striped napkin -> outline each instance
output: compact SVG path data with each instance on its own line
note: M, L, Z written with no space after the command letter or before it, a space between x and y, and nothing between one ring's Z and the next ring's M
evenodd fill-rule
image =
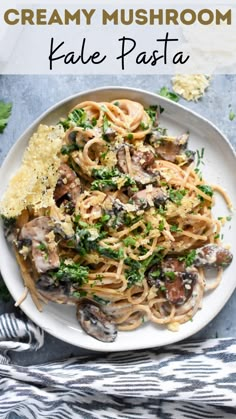
M103 355L83 356L41 365L23 366L11 364L10 351L35 351L42 347L44 342L43 332L27 318L13 314L0 315L0 418L25 418L29 419L40 418L61 419L84 418L114 418L177 419L181 418L196 419L212 418L219 419L236 417L236 339L211 339L206 341L176 344L163 348L143 351L114 353Z

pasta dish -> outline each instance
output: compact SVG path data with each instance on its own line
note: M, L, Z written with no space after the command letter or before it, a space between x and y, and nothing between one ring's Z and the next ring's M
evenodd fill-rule
M135 329L148 321L177 332L180 324L190 320L201 306L204 293L219 284L223 269L232 262L232 254L220 241L221 220L213 218L214 192L222 194L230 210L231 206L229 197L219 185L208 185L200 172L205 149L193 151L188 148L189 132L178 136L171 135L160 124L162 109L159 105L146 108L140 103L125 99L119 99L112 102L87 101L79 104L55 126L49 127L41 125L30 141L17 175L12 179L3 199L0 208L4 223L6 237L13 246L25 285L25 293L16 304L21 304L29 291L35 304L41 310L41 303L49 300L64 304L75 304L77 308L77 317L83 329L93 337L106 342L113 342L119 330L127 331ZM215 268L215 281L206 281L205 274L206 268Z

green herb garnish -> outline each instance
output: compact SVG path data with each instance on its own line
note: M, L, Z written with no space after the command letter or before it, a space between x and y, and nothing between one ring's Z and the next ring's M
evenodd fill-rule
M58 271L52 273L52 275L56 280L63 281L70 281L70 282L79 284L81 286L84 284L88 282L88 274L89 270L86 266L82 266L78 263L66 264L62 261L58 270Z
M197 188L199 189L207 195L211 197L213 196L213 191L211 187L212 186L206 185L198 185ZM204 201L204 199L201 195L197 195L197 196L200 201Z
M145 124L142 120L140 123L140 128L144 131L149 129L149 125Z
M169 196L170 200L178 206L180 206L182 202L183 197L186 195L187 191L188 190L182 189L183 190L177 189L176 190L171 188L170 190L169 188Z
M154 106L150 106L150 107L145 109L146 112L150 118L153 126L154 122L155 124L157 114L158 106L156 105L152 105Z
M159 95L167 98L175 102L178 102L180 100L180 96L174 92L169 90L166 86L162 87L158 93Z
M229 113L229 120L232 121L236 118L236 113L232 111L234 110L231 109Z
M124 250L121 248L117 250L114 250L108 247L106 247L98 246L96 250L97 250L99 254L110 259L119 260L121 260L123 257L124 259Z
M94 294L93 297L94 301L95 301L99 304L104 305L108 305L106 304L110 303L110 301L101 297L98 296Z
M170 227L170 231L173 232L182 232L183 230L182 229L177 226L179 225L171 225Z
M77 126L81 127L85 129L90 128L90 129L93 128L92 122L91 124L88 120L88 119L86 111L82 108L78 109L74 109L70 114L69 112L68 118L63 120L59 121L59 124L63 126L64 130L66 130L72 127L76 127Z
M174 271L167 271L163 274L172 281L174 281L176 276Z
M72 294L73 297L81 298L87 296L87 292L82 290L80 291L74 291Z
M123 242L125 246L135 246L136 242L136 241L135 239L131 237L128 237L124 239Z
M151 272L151 276L154 278L159 278L161 276L161 272L158 268L158 270Z
M79 150L80 148L77 143L72 143L74 144L67 145L63 145L61 148L61 154L64 155L68 155L72 152L76 150Z
M3 133L7 125L11 114L12 108L12 103L6 103L2 101L0 101L0 133Z
M188 267L192 265L193 264L196 257L196 250L194 249L190 251L187 255L179 257L178 260L181 261L185 262L186 267Z
M47 251L48 249L47 250L47 245L45 243L41 242L37 247L39 250L43 251Z
M160 220L158 228L161 233L164 229L165 227L165 223L163 218L162 220Z

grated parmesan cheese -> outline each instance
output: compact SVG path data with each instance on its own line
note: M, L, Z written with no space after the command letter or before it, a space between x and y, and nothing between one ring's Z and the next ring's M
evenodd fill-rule
M60 125L56 126L52 126L40 125L36 133L34 133L24 154L22 164L17 172L11 180L7 190L0 204L0 213L7 218L19 216L26 207L31 206L36 210L42 208L46 208L54 204L53 194L59 175L58 169L61 162L59 155L64 135L64 130Z
M188 101L198 101L204 94L206 89L208 88L209 84L210 77L205 75L199 74L182 75L178 74L172 78L172 84L174 92L178 94Z

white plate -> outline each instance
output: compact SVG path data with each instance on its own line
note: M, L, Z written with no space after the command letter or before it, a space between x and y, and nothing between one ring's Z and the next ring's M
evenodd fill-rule
M78 103L86 100L107 101L123 98L139 101L146 106L158 104L164 107L165 111L161 116L161 126L168 128L173 135L180 134L187 130L190 130L190 148L194 150L204 147L205 151L203 171L204 176L209 183L217 183L226 189L233 201L234 208L236 205L236 161L234 151L225 137L215 126L205 119L181 106L157 95L140 90L120 87L106 87L78 94L63 101L51 108L33 123L19 139L6 158L0 172L1 182L0 197L5 190L10 179L20 164L22 156L29 139L40 123L53 124L57 122L61 116L66 116L69 110ZM79 326L75 317L75 307L51 303L45 305L42 313L38 312L33 303L30 296L22 303L21 308L33 321L49 333L69 343L88 349L104 351L114 351L131 350L165 345L182 340L197 332L213 319L226 303L233 292L236 284L236 256L230 266L225 270L222 281L218 288L204 296L202 309L195 315L193 321L183 324L178 332L172 332L160 326L150 324L146 324L134 331L128 332L119 332L116 342L110 343L104 343L94 339L83 332ZM0 268L4 279L14 299L18 299L22 293L23 286L18 267L13 254L6 243L1 226L0 233ZM233 252L236 248L236 221L234 216L232 220L224 229L224 243L231 244ZM227 215L227 208L220 196L214 211L218 216Z

